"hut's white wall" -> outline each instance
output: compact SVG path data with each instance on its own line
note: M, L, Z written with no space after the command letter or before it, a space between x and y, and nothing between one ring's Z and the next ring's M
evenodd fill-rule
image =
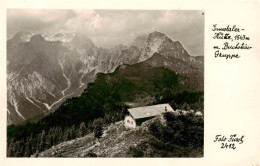
M124 120L125 127L132 128L136 128L136 123L134 119L130 116L126 116Z

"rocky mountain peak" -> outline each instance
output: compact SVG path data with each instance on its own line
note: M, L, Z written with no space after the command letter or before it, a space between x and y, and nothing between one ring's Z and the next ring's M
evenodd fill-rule
M155 31L153 32L148 35L147 41L148 41L160 40L158 39L163 40L169 39L165 34L157 31Z
M77 33L72 40L73 45L78 46L80 46L86 48L91 48L95 46L93 42L84 34L81 34Z
M59 32L61 33L57 33L52 35L45 35L47 34L43 35L43 36L46 41L54 41L67 42L71 42L75 35L75 33L69 33Z
M141 36L137 36L132 45L136 47L144 47L145 46L147 41L148 35L139 35Z
M35 35L34 35L30 38L30 42L40 42L45 41L42 35L38 34Z
M26 32L19 32L11 39L7 41L7 51L8 69L7 73L11 79L8 79L8 112L9 110L8 119L10 123L18 123L44 112L53 112L66 98L80 94L86 85L93 80L98 72L104 73L113 72L119 65L126 64L136 64L147 60L151 58L147 63L153 66L165 66L180 71L184 71L183 63L193 63L203 69L203 62L197 58L190 57L186 50L182 47L181 42L173 41L163 33L156 31L146 35L139 35L129 47L121 44L109 49L95 46L85 33L61 33L49 35L45 34L37 34ZM29 41L29 43L23 43L23 41Z
M146 49L149 56L150 56L154 53L156 52L160 52L162 45L172 45L172 40L165 35L166 34L157 31L153 31L155 32L149 34L147 40L147 45Z
M17 33L13 36L12 40L20 42L28 42L33 34L34 33L23 31L21 31Z

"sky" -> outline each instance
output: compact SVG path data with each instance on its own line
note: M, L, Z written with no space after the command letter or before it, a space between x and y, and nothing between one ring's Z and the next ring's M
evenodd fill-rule
M7 9L7 38L10 38L20 31L25 31L37 33L52 34L63 32L76 32L85 34L98 46L106 48L112 47L118 44L131 44L137 36L151 33L155 31L162 32L175 41L180 41L189 54L195 56L200 55L204 55L204 16L203 11L181 10L103 10L86 10L54 9Z

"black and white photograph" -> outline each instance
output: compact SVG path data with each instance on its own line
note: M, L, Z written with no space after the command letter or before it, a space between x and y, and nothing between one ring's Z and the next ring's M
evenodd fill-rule
M6 22L7 104L7 150L6 154L8 158L18 157L77 158L137 158L141 157L148 158L204 158L204 152L204 16L204 10L115 10L65 9L30 9L8 8L6 12Z

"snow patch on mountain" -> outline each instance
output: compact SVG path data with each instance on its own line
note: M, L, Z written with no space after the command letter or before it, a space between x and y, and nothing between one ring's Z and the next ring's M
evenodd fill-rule
M76 33L59 33L50 35L44 34L42 35L46 41L57 41L64 42L68 43L66 42L71 42L74 37L75 37Z
M63 100L68 96L73 95L71 94L67 95L65 95L59 99L54 102L50 105L46 103L43 103L48 110L51 110L53 106L54 106L59 103Z
M66 76L64 70L65 56L65 54L62 60L59 60L59 64L62 70L62 74L67 81L67 87L63 90L61 91L63 92L61 92L63 96L65 96L65 92L71 87L70 76L69 74L69 77Z
M13 97L11 101L10 101L13 106L14 106L15 110L15 111L21 118L25 120L25 118L19 111L18 107L18 103L16 99L14 98Z
M40 108L37 104L36 104L27 96L25 96L27 100L37 107Z

